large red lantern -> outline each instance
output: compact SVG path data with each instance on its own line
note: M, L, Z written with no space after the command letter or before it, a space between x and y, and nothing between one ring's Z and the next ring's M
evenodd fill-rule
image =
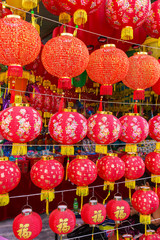
M36 213L31 211L33 210L29 208L24 208L26 209L23 209L21 214L20 214L14 219L13 224L13 231L16 238L22 240L27 240L25 239L31 240L37 237L40 233L42 229L42 222L41 217Z
M122 29L121 34L121 39L128 40L132 40L133 38L133 29L134 29L141 26L144 22L148 15L151 7L151 4L149 0L143 1L145 2L141 3L140 4L138 0L129 0L126 2L118 2L115 0L107 0L106 5L106 14L107 20L114 28L118 29Z
M160 143L160 116L159 114L155 116L149 120L149 136L153 139L157 141L156 145L156 149L159 150L160 148L159 144L160 145L159 141Z
M40 37L37 31L33 25L21 19L20 20L20 16L12 15L8 15L8 16L0 20L0 63L8 66L8 76L15 76L22 77L23 70L22 67L23 66L28 64L35 60L39 53L41 48L41 42ZM7 48L7 53L6 51Z
M138 53L129 58L129 67L128 72L126 76L123 80L123 82L126 86L135 90L133 98L136 100L139 99L144 99L144 89L148 88L154 85L158 80L160 76L160 65L158 61L158 60L151 56L150 56L145 52L138 52Z
M129 61L127 55L121 50L117 48L116 48L114 44L107 44L102 47L102 48L95 51L90 55L89 62L87 69L86 69L89 76L92 80L101 84L100 95L112 95L112 84L116 83L124 79L127 73L129 66Z
M51 156L51 158L46 156L42 156L42 159L40 160L32 166L32 168L30 174L32 182L38 187L42 189L41 194L41 201L46 200L46 212L48 215L49 211L49 202L53 200L55 196L54 195L54 188L59 185L62 181L64 176L64 170L62 164L56 160L54 160Z
M8 192L12 190L19 184L21 177L21 173L19 169L16 164L10 161L9 161L7 157L0 157L0 206L4 206L8 204L9 202L9 197Z
M46 43L43 49L42 54L42 62L46 70L51 74L59 78L58 87L59 88L71 88L71 78L75 77L79 75L84 72L87 67L89 60L89 54L88 50L86 46L82 41L75 37L74 38L72 34L66 33L62 33L61 36L53 38Z
M160 235L159 235L157 230L156 232L156 234L154 230L150 229L151 230L147 230L146 233L139 237L139 240L160 240Z
M158 95L160 95L160 79L152 86L152 90Z

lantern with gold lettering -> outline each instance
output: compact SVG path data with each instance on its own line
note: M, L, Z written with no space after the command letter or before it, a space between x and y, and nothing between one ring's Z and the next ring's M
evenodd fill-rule
M17 165L14 163L10 161L9 161L7 157L0 157L0 206L4 206L8 204L9 202L9 196L8 192L15 188L19 183L21 178L21 173Z
M149 123L149 136L153 139L157 141L156 145L156 149L159 150L160 150L160 116L159 114L150 119L148 123Z
M21 214L20 214L14 219L13 224L13 231L16 238L22 240L27 240L25 239L31 240L37 237L40 233L42 229L42 222L41 218L37 213L33 212L31 208L30 209L28 205L28 207L23 209Z
M49 217L49 225L52 231L56 233L57 234L64 235L69 233L73 231L74 228L76 223L76 219L75 215L72 211L68 209L66 205L60 205L59 204L58 209L53 210Z
M158 229L157 229L156 233L155 230L150 229L148 230L147 230L145 234L141 235L139 238L139 240L160 240L160 237Z

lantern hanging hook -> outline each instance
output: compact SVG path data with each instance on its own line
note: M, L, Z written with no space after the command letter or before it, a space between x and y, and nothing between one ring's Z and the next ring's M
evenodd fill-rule
M92 193L92 197L94 197L94 188L93 186Z
M28 197L27 195L26 202L27 207L29 205L28 202Z
M119 193L119 183L117 183L117 193Z
M62 194L62 203L64 199L63 191Z

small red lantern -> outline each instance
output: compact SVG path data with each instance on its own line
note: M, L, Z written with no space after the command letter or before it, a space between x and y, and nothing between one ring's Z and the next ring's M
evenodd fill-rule
M12 190L19 184L21 177L21 173L19 169L16 164L10 161L9 161L7 157L0 157L0 206L4 206L8 204L9 202L9 197L8 192Z
M159 142L156 143L156 149L159 150L160 148L160 116L159 114L155 116L149 120L149 136L153 139Z
M122 240L135 240L131 234L126 234L122 235L123 236L119 239Z
M157 234L160 235L160 226L156 231Z
M42 189L41 194L41 201L46 200L46 212L48 215L49 211L49 202L53 200L55 196L54 195L54 188L59 185L62 181L64 176L64 170L62 164L56 160L54 160L51 156L51 158L47 156L42 156L42 159L35 163L32 167L30 174L32 182L37 186Z
M128 72L126 76L123 80L123 82L126 86L135 90L133 98L136 100L141 99L139 100L143 99L144 101L144 89L151 87L157 82L160 76L160 65L158 61L158 60L151 56L147 55L147 53L145 52L138 52L137 54L129 58L129 67Z
M160 79L152 86L152 90L158 95L160 95Z
M151 230L147 230L146 233L139 237L139 240L160 240L160 237L157 230L155 234L155 231L150 229Z
M100 91L100 95L112 95L112 84L116 83L124 79L127 73L129 66L129 61L127 55L121 50L117 48L116 48L114 44L106 44L102 48L95 51L90 55L89 62L87 69L86 69L89 76L92 80L101 84L102 84Z
M43 48L42 55L42 62L45 68L50 74L55 76L59 78L58 87L59 88L71 88L71 78L75 77L79 75L84 72L87 67L89 60L89 54L88 50L86 46L82 41L75 37L74 38L72 34L66 33L62 33L61 36L53 38L47 42Z
M52 231L56 233L57 234L63 235L72 232L75 226L76 222L76 218L74 214L71 210L67 209L67 206L65 205L60 205L59 204L58 209L56 209L50 214L49 219L49 225Z
M91 199L90 199L89 203L83 205L81 212L81 217L82 219L85 223L91 225L89 226L94 226L101 223L105 220L106 216L106 211L105 206L97 202L99 201Z
M21 214L20 214L14 219L13 224L13 230L14 234L17 239L25 240L26 239L31 240L37 237L40 233L42 229L42 222L41 217L36 213L34 211L33 213L31 208L27 208L23 209Z

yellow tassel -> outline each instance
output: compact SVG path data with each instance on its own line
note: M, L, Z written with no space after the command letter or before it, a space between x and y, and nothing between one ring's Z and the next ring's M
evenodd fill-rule
M108 193L106 197L103 201L103 206L110 195L110 191L108 191Z
M33 98L35 98L35 88L33 88Z
M107 146L105 145L96 145L95 150L95 152L105 154L107 154Z
M68 172L69 160L69 156L67 160L66 171L66 175L65 180L69 179L68 178Z
M59 22L60 22L64 24L69 23L71 20L71 16L68 14L64 12L62 13L60 13L59 18Z
M92 229L92 240L94 240L94 226Z
M78 25L85 24L87 21L87 15L86 11L82 9L78 9L78 10L74 12L73 19L75 24Z
M156 150L160 150L160 142L156 142Z
M144 215L140 214L140 223L144 224L148 224L147 225L151 223L151 215Z
M69 155L74 155L74 146L68 145L70 146L61 146L61 154L64 155L71 156Z
M39 3L37 6L37 13L39 13Z
M82 211L83 203L83 194L81 197L81 209Z
M158 38L158 48L160 45L160 38Z
M135 189L135 180L132 180L125 178L125 185L126 187L131 189ZM127 183L127 181L128 181L128 182Z
M49 212L49 202L53 201L54 197L55 199L54 189L50 189L52 190L41 190L41 201L46 200L46 213L48 216Z
M0 206L5 206L9 204L9 194L7 193L3 194L0 194Z
M27 144L25 143L13 143L11 155L26 155L27 153Z
M131 203L131 188L129 188L129 197Z
M151 174L151 181L155 183L160 183L160 176L158 175Z
M22 6L25 10L29 10L34 8L37 7L38 2L36 1L38 0L22 0Z
M47 197L46 202L46 214L49 215L49 201Z
M116 232L117 240L119 240L119 235L118 228L118 224L116 224Z
M114 182L104 181L104 185L103 190L106 190L108 186L109 191L113 191L114 189Z
M133 28L129 26L126 26L126 27L122 29L121 34L121 39L126 40L132 40L133 38Z
M89 192L88 186L77 186L76 195L81 196L86 196L90 193Z
M137 145L135 144L126 144L125 148L125 152L136 153L137 151Z
M147 235L147 224L145 224L145 235Z

